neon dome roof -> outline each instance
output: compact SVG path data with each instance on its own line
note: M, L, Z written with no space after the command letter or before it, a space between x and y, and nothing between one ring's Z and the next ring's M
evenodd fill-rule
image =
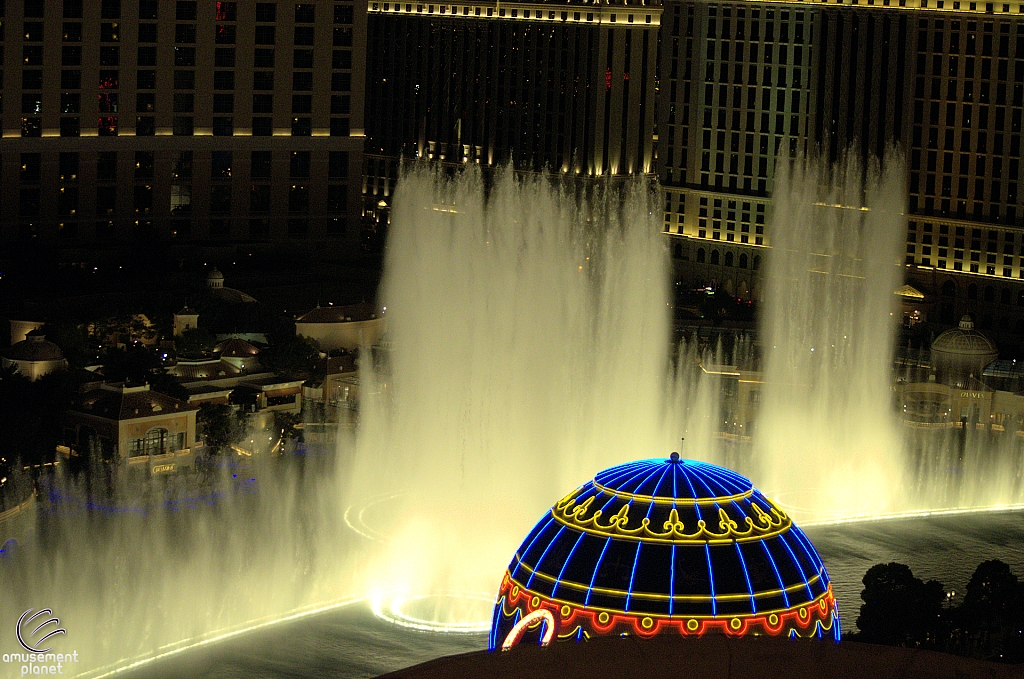
M675 453L669 458L641 460L606 469L559 501L526 536L503 578L493 616L489 648L507 648L526 639L546 643L553 639L582 639L600 635L677 633L686 636L717 632L730 635L763 634L839 639L840 625L828 574L813 545L786 513L754 487L748 479L728 469L698 461L683 460Z

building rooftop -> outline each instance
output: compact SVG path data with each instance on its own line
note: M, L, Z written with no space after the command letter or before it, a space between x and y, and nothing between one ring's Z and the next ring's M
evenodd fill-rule
M64 359L61 349L54 343L46 340L44 336L37 334L29 333L27 339L20 341L3 351L3 357L13 361L27 361L31 362L60 361Z
M148 385L140 387L125 387L118 385L104 385L100 388L87 391L70 408L75 411L110 420L127 420L154 416L171 413L197 410L198 407L164 394L150 390Z
M371 320L379 316L375 305L368 303L361 303L352 305L317 307L301 315L296 319L296 323L338 323Z
M991 356L993 360L998 354L998 350L995 344L981 332L974 329L974 324L969 316L964 316L961 320L958 328L948 330L939 335L931 345L932 351L951 355L967 357L980 357Z
M223 358L248 358L257 356L260 350L252 344L244 340L237 338L232 338L217 344L214 348L213 352Z

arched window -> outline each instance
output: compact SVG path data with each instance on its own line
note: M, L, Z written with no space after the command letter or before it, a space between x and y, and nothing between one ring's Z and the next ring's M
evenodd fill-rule
M1005 287L1001 289L1001 297L1000 302L1005 305L1011 304L1011 290Z
M977 300L977 288L976 284L971 283L968 287L967 292L967 298L970 300Z
M956 288L954 283L952 280L948 280L942 285L941 293L943 297L954 297Z
M698 248L696 255L696 261L699 263L705 263L705 250L702 248ZM1021 294L1024 295L1024 293ZM1024 299L1024 297L1021 298Z
M995 302L995 292L994 287L990 286L986 286L984 290L984 302Z
M141 438L134 439L131 443L130 456L158 455L166 452L169 448L169 443L168 430L160 427L154 427L146 432L146 434Z
M732 252L727 252L725 255L725 266L732 267L734 263L734 256Z
M674 247L674 258L681 259L683 255L683 250L682 245L677 243Z
M748 258L746 254L741 254L739 258L739 268L746 269L748 265Z
M761 263L761 255L754 255L753 261L752 270L759 270Z
M712 250L710 258L710 264L715 265L719 265L719 252L716 250Z

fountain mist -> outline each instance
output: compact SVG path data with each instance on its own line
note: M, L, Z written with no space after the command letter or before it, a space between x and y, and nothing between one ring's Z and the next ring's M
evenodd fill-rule
M902 443L892 409L892 356L897 323L895 291L903 281L899 264L905 228L904 165L893 153L882 166L863 169L853 157L830 168L826 163L801 160L777 163L770 227L773 248L768 258L761 339L764 356L764 387L754 446L759 478L777 500L820 519L831 512L865 514L897 510L905 506L907 493L903 492Z

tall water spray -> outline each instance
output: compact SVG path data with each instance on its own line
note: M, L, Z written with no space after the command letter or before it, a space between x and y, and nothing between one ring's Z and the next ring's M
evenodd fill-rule
M676 433L663 436L664 392L668 369L669 317L666 250L660 231L661 216L649 187L639 181L626 187L596 189L586 198L535 179L516 180L509 171L498 175L486 193L482 176L472 168L450 179L419 167L405 173L396 193L382 288L382 305L386 307L390 369L364 388L356 463L350 482L358 498L400 493L361 513L365 522L391 525L370 579L372 589L404 588L411 592L482 591L488 599L508 559L532 522L566 490L586 480L596 470L627 460L669 452Z
M863 168L853 157L834 166L815 160L779 161L768 229L773 243L767 264L761 334L764 357L764 381L754 446L759 480L782 503L813 516L872 514L904 507L909 493L903 487L903 446L892 408L892 354L897 323L895 290L902 284L900 261L904 233L906 195L903 162L893 152L882 165Z

